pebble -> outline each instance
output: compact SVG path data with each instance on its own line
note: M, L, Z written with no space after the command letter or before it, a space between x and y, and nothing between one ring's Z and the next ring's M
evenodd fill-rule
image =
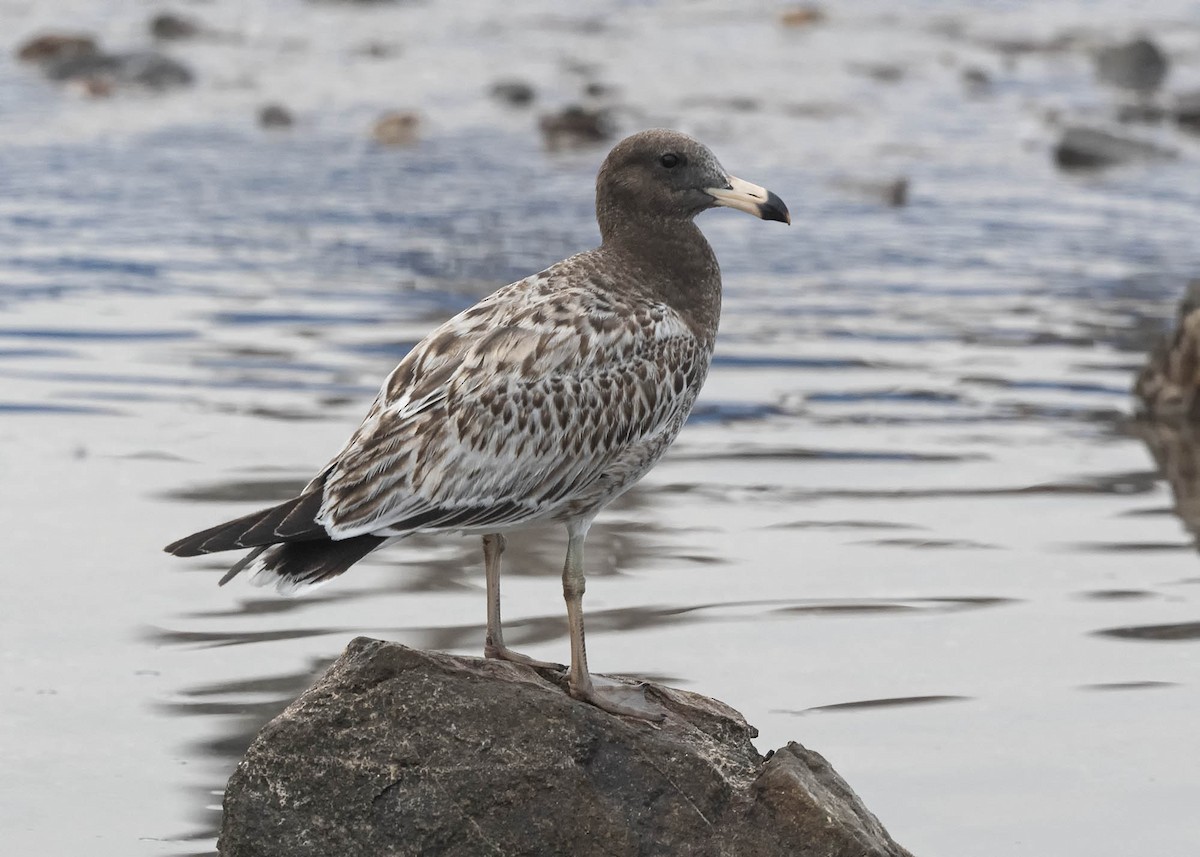
M263 106L258 112L258 124L264 128L290 128L294 123L294 118L291 112L284 106L272 103Z
M95 39L88 35L64 33L49 33L29 39L19 47L16 53L17 59L22 62L37 63L55 62L77 56L87 55L96 53L98 49Z
M536 95L534 87L528 82L513 79L498 81L493 84L490 90L490 95L495 99L516 107L527 106L533 102Z
M385 114L378 119L374 125L371 132L372 139L377 143L384 146L408 146L414 144L417 140L420 121L418 114L412 111L392 111Z
M800 28L809 27L824 22L826 18L826 12L820 7L803 5L784 10L779 17L779 21L782 26L790 28Z

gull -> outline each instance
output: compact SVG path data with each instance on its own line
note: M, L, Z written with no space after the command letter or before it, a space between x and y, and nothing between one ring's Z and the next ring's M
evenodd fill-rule
M791 222L787 207L773 192L729 175L706 146L680 132L656 129L633 134L616 145L602 164L596 183L596 212L602 244L494 292L439 326L409 352L385 381L362 424L345 445L295 498L177 540L164 550L179 557L251 548L220 581L222 585L246 569L256 585L273 584L281 594L295 594L329 581L374 550L418 532L481 535L488 597L484 656L542 668L554 666L508 649L502 637L499 580L506 533L542 522L561 522L568 538L562 581L569 628L571 661L566 685L571 695L611 713L657 721L662 715L591 679L586 658L582 601L585 589L584 542L596 514L635 484L658 462L683 427L708 373L720 316L721 276L714 252L693 220L703 211L723 205L769 221Z

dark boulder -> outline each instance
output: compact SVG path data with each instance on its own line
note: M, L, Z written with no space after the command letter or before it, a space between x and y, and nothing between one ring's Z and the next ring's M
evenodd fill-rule
M656 685L646 685L646 696L667 712L662 724L615 717L566 694L558 674L500 662L418 651L395 644L358 637L321 680L261 731L228 783L219 851L225 857L517 854L582 857L624 855L855 857L909 857L823 758L793 742L763 759L750 742L756 733L739 714L716 700Z
M1054 150L1054 158L1057 165L1064 169L1095 169L1138 161L1171 159L1177 157L1176 151L1153 143L1121 136L1106 131L1083 127L1070 127L1065 130Z
M1168 72L1169 65L1167 57L1153 41L1143 37L1124 43L1104 47L1096 54L1096 74L1100 80L1112 86L1141 93L1154 92L1160 87Z

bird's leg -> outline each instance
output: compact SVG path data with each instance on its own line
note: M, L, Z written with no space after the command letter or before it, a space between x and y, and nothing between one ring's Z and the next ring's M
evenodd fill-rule
M586 655L582 600L585 589L584 562L584 542L590 522L572 522L568 525L569 541L563 575L563 587L568 616L571 650L571 665L568 685L570 694L575 698L586 701L610 713L655 721L662 720L664 716L661 710L648 704L641 688L622 684L598 688L589 673Z
M506 544L505 536L497 533L482 536L482 542L484 558L487 595L487 630L485 639L484 652L486 658L500 659L537 668L543 668L561 671L567 669L564 665L537 660L507 648L504 643L501 623L499 581L502 555Z

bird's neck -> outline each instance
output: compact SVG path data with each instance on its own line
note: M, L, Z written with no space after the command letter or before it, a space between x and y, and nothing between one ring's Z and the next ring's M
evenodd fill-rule
M633 289L676 310L698 338L711 344L716 335L721 305L721 284L720 269L713 250L699 228L691 220L631 219L615 224L601 223L603 241L598 253L621 259L627 269L636 272L635 282L616 285Z

